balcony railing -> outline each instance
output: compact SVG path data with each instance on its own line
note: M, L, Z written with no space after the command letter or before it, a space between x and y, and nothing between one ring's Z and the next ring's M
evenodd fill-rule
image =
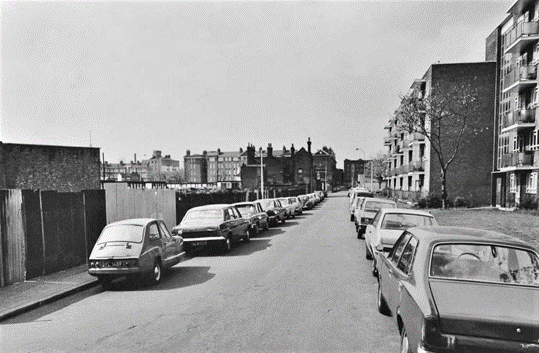
M503 154L502 159L501 168L516 167L529 167L533 166L534 152L514 152L516 153Z
M503 119L503 128L505 128L516 125L531 124L535 123L536 109L522 109L524 110L519 110L506 114Z
M536 84L537 74L537 68L533 64L528 66L522 66L514 69L504 76L504 90L505 90L513 86L514 87L526 86Z
M420 172L424 171L424 167L425 165L424 161L415 161L413 162L412 163L412 171L419 172Z
M532 22L522 22L518 23L511 29L505 34L504 39L505 48L506 52L519 52L524 44L525 45L531 41L539 39L539 22L534 21Z

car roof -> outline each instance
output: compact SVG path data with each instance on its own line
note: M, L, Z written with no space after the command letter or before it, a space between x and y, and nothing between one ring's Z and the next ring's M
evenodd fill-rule
M261 200L257 200L255 201L249 201L239 202L231 204L233 206L251 205L254 205L260 201Z
M425 211L413 209L401 208L383 208L379 211L382 213L386 213L385 214L389 213L398 214L410 214L427 216L434 217L431 213Z
M214 209L221 209L232 206L229 204L211 204L209 205L199 206L189 209L189 211L194 210Z
M127 224L144 226L153 221L155 221L158 219L150 218L136 218L132 219L129 219L113 222L107 225L107 226L116 225Z
M380 202L391 203L396 204L396 202L392 200L388 199L380 198L369 197L365 197L365 202L368 201L375 201Z
M493 242L506 245L511 245L525 247L532 250L537 251L533 246L515 237L494 231L479 229L462 227L446 226L423 226L419 227L409 228L408 231L427 243L434 243L447 241L454 242Z

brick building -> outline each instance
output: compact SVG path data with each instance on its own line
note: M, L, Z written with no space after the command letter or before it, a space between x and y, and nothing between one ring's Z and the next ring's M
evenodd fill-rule
M158 150L154 150L151 158L142 162L143 165L146 166L147 170L148 179L153 181L157 181L178 182L181 178L180 172L181 173L179 160L175 160L169 155L162 156L162 152Z
M359 185L365 188L364 181L364 177L366 168L366 164L368 164L368 161L362 159L354 160L344 159L343 181L343 185L349 188L351 187L355 187Z
M264 181L265 187L298 186L305 187L306 190L311 190L315 187L313 176L313 158L311 150L311 142L309 138L307 150L303 147L296 151L293 144L289 150L284 145L282 150L274 150L270 143L266 150L261 150L257 151L253 145L249 145L246 151L247 163L241 167L241 178L243 188L253 190L260 188L260 163L261 165L260 156L262 153L262 162L264 166Z
M184 164L185 182L190 183L201 183L199 184L207 183L208 178L207 173L207 153L205 150L203 154L197 154L191 155L190 150L187 150L184 159Z
M61 192L78 192L83 190L100 189L100 149L91 147L71 147L43 145L0 143L0 189L30 189L53 190Z
M316 188L314 189L327 191L332 190L333 186L338 185L334 177L336 170L336 155L334 151L330 148L325 146L313 154L313 164Z
M539 0L518 0L509 8L507 16L486 39L486 60L497 62L496 96L494 118L494 150L493 159L491 203L498 206L511 208L519 206L524 202L538 200L539 177L539 126L537 116L539 109L539 90L537 78L537 66L539 62Z
M443 64L433 64L424 75L422 79L414 81L408 94L404 99L412 98L435 100L437 96L449 95L457 91L463 95L469 94L475 97L473 116L473 129L465 130L458 154L448 169L447 180L449 199L459 197L476 204L490 204L493 139L492 118L494 111L496 63L490 62ZM399 113L399 108L386 127L388 134L384 141L389 150L387 185L393 197L415 200L430 193L441 195L440 164L428 138L418 133L409 133L399 128L397 117ZM446 146L454 144L458 135L452 131L446 134L443 142ZM454 106L461 104L454 100ZM430 128L436 130L436 125Z
M232 151L226 152L219 149L215 151L205 151L201 154L195 155L191 155L189 149L184 157L185 175L185 182L189 183L208 184L213 184L215 187L229 189L241 189L241 177L240 172L241 166L247 162L247 153L241 148L237 151Z

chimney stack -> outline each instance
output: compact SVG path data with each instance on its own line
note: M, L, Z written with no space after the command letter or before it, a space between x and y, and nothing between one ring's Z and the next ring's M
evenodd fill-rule
M267 157L269 158L273 157L273 151L272 144L270 143L268 143L267 153Z
M186 150L186 156L189 157L190 155L190 150Z
M311 145L312 143L309 136L307 143L308 145L308 153L311 154Z
M293 143L291 146L290 152L291 150L291 156L294 157L295 153L295 149Z

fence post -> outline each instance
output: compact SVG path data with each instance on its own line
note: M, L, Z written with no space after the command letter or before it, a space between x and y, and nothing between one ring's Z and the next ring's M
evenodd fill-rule
M45 275L46 271L46 256L45 245L46 247L45 240L44 219L43 209L42 190L39 190L40 213L41 219L41 227L42 245L42 249L43 255L42 253L43 260L43 264L42 275Z

